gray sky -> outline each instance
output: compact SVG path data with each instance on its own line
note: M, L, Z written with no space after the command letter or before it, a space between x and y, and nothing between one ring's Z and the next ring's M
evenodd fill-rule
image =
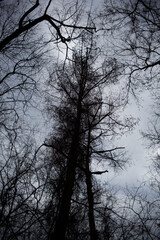
M117 173L111 172L104 174L100 177L103 180L113 183L118 186L125 186L126 184L130 185L137 184L144 179L149 169L148 168L151 162L149 159L148 150L146 147L140 131L146 131L147 127L151 113L152 106L152 102L150 93L146 91L138 94L140 101L140 106L136 105L136 101L134 99L130 100L131 102L125 110L124 113L131 115L136 118L139 118L139 122L133 131L133 132L123 136L117 141L119 146L124 146L128 152L129 159L130 165L125 168ZM40 126L41 130L46 126L42 125L45 124L39 125L41 116L33 110L34 125ZM37 138L39 141L43 141L46 136L47 138L47 131L42 131L37 133ZM102 0L100 1L93 0L93 8L95 7L97 9L101 7L103 2ZM90 6L91 2L87 0L87 5ZM38 114L38 120L37 116Z
M139 186L140 182L145 180L148 174L149 170L149 166L150 166L152 162L149 155L149 149L147 149L145 142L141 134L141 131L143 131L147 130L147 127L151 118L152 108L153 101L152 101L150 92L149 91L145 91L139 95L140 100L141 98L140 105L139 107L133 99L132 104L129 105L125 111L126 114L130 114L134 117L139 118L139 122L131 133L124 135L117 141L120 146L125 146L126 149L128 153L129 159L129 163L124 170L120 170L119 172L115 173L116 172L111 172L104 174L101 178L101 180L105 180L111 184L115 185L116 187L121 186L119 187L124 187L127 185L131 186L135 185Z

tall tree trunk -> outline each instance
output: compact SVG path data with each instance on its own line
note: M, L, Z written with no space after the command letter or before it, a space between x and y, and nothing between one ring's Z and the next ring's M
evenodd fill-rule
M90 169L90 144L91 138L90 140L91 135L91 131L89 128L88 137L87 153L86 160L86 178L87 192L89 208L88 215L89 219L90 235L90 239L93 240L97 240L98 238L98 237L95 224L94 211L94 199L92 189L92 179Z
M51 237L52 240L64 240L65 238L69 214L71 202L71 198L73 193L73 189L74 185L76 164L77 157L77 153L76 148L72 147L70 156L67 168L66 181L65 180L64 190L62 196L59 213L58 216L55 227L55 230Z
M80 130L81 116L82 108L81 104L82 100L82 92L84 92L80 89L79 97L77 105L77 116L75 124L75 131L72 140L72 142L70 150L68 157L68 161L67 168L66 178L62 195L59 212L56 222L54 231L51 235L50 240L65 240L65 238L68 222L69 214L71 203L71 196L72 198L74 184L76 172L76 167L78 155L79 142L80 134Z

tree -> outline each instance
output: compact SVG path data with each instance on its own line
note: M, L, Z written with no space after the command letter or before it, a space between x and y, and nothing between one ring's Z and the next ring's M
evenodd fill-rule
M115 50L118 55L121 56L121 60L126 67L126 73L129 77L128 88L135 91L138 86L144 90L145 87L154 87L158 85L159 81L159 57L160 53L159 38L159 27L160 17L159 19L160 8L159 1L141 0L121 1L121 3L117 2L110 0L112 1L106 1L105 5L104 18L106 22L104 22L104 28L112 31L114 37L119 39L120 44L115 43Z
M87 20L84 28L80 23L80 13L83 5L79 2L74 3L71 8L69 4L65 6L62 11L55 8L53 1L50 0L44 3L40 1L15 1L0 1L0 65L1 75L0 84L1 88L0 93L0 132L1 148L0 159L1 163L0 170L1 178L0 187L2 222L1 221L2 238L13 238L19 235L27 237L28 232L35 232L33 229L36 220L39 225L42 215L40 209L42 205L43 189L42 185L37 185L38 180L36 174L39 168L35 162L35 148L31 146L29 141L31 134L33 138L35 130L31 127L30 115L32 115L33 107L37 107L37 96L41 95L40 86L41 77L45 71L44 67L49 62L52 64L49 59L52 53L53 45L59 47L63 43L68 50L68 44L74 39L78 38L80 33L84 30L93 32L94 27L88 25ZM36 239L38 235L36 237L32 235Z
M18 109L24 110L32 97L32 95L37 88L38 82L37 74L42 73L42 70L49 60L45 53L49 54L49 50L51 52L50 43L56 43L58 46L61 42L67 46L67 42L71 42L72 38L77 38L82 30L89 30L93 31L94 27L88 26L87 22L85 27L77 25L80 20L79 14L80 14L82 7L81 3L76 2L72 7L72 11L69 5L67 10L65 7L64 13L59 14L53 7L53 3L51 0L44 4L37 0L32 3L24 1L18 2L20 1L3 1L0 3L1 7L1 24L0 29L1 35L0 39L1 65L1 73L0 86L1 84L0 101L1 123L1 127L7 130L12 129L12 126L8 125L6 119L10 119L10 114L12 119L12 125L16 123L20 115ZM44 37L42 33L46 31L46 37ZM44 22L48 23L49 27L43 24ZM50 15L51 9L54 16ZM38 27L41 22L42 27ZM47 27L47 31L43 29Z
M33 175L34 163L31 152L32 150L32 145L28 143L26 138L25 141L26 145L23 149L19 148L18 150L19 144L18 139L15 139L13 145L9 140L9 144L5 142L1 147L1 154L5 158L1 159L0 170L0 233L1 239L15 239L19 236L23 236L27 235L29 229L32 225L34 221L33 219L33 215L31 214L32 208L31 204L29 204L33 199L32 195L36 192L34 188L31 187L31 182L28 182L28 177L32 178ZM31 138L29 142L31 143Z
M127 215L132 216L130 220L131 224L126 224L129 231L129 234L125 227L124 234L129 235L124 237L127 239L133 239L133 235L137 239L159 239L159 168L159 154L158 150L159 146L159 101L159 94L157 94L159 87L159 54L160 52L159 37L160 8L159 1L140 0L126 1L125 0L120 2L110 1L105 4L106 8L104 14L104 28L111 30L114 37L119 39L120 45L117 40L115 43L115 52L118 56L116 57L123 63L126 68L125 74L128 76L127 81L127 90L131 90L135 94L136 89L144 91L150 89L156 103L157 103L153 115L149 124L149 130L142 134L148 141L148 145L150 153L150 159L153 159L154 165L154 170L153 168L149 170L150 174L149 180L152 181L147 184L148 178L142 190L141 194L137 193L130 193L129 205L128 209L132 212Z
M116 135L116 128L118 135L119 128L124 129L129 129L133 126L129 119L124 123L116 117L116 112L121 106L117 97L115 99L108 95L108 102L103 101L102 96L102 87L108 83L115 81L115 66L109 65L105 75L93 67L96 60L96 55L91 55L95 50L92 43L90 48L81 47L79 51L74 52L72 60L63 68L58 69L56 76L52 74L49 82L50 86L58 91L56 97L51 98L47 104L50 115L58 120L55 124L53 132L49 141L45 143L45 147L50 147L52 150L51 164L53 173L54 185L51 182L51 187L56 188L59 194L59 196L56 215L52 224L54 230L49 239L70 239L72 233L70 232L69 225L72 215L75 210L72 206L79 204L82 206L88 206L87 208L89 222L90 234L90 239L98 239L98 233L99 229L96 229L95 210L95 205L100 199L100 191L96 186L96 179L93 175L106 173L109 170L97 171L91 170L96 161L101 162L105 161L116 167L122 166L124 159L123 152L123 148L113 147L107 149L103 149L103 138L108 135L108 140ZM61 99L60 105L54 104L54 99ZM55 78L57 78L57 86L55 83ZM86 184L86 191L83 190ZM86 222L86 213L84 219Z
M74 33L75 29L93 30L93 27L85 26L80 26L76 25L79 19L77 17L81 10L79 5L78 1L72 6L73 10L71 12L70 5L66 12L66 16L59 16L60 19L57 19L50 15L48 13L52 7L52 0L49 0L46 4L42 3L38 0L37 0L32 3L30 1L26 4L25 2L20 3L18 0L10 4L7 2L1 2L2 15L1 16L2 20L1 24L1 32L0 51L5 50L12 41L17 39L19 36L24 35L25 38L26 33L40 23L44 22L44 21L48 22L57 34L57 41L59 40L63 43L68 42L75 38ZM62 31L60 30L62 27L66 34L69 28L73 31L67 36L63 35ZM19 8L21 12L21 16L15 16L18 12ZM12 27L8 28L9 23L12 23ZM25 9L28 3L29 8L26 11ZM68 23L69 18L72 22L74 23Z

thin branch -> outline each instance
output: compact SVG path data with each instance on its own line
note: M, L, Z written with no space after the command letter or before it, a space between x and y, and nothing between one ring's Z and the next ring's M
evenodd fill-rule
M91 172L91 174L101 175L102 174L108 172L108 170L103 170L105 171L99 171Z

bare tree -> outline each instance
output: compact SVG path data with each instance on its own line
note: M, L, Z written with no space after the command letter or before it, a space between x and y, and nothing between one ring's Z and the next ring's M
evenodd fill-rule
M77 25L80 21L80 15L82 8L82 4L76 1L72 6L68 5L63 10L54 8L53 2L49 1L44 4L37 0L33 3L24 1L18 2L20 1L3 1L0 3L1 7L1 23L0 30L1 34L0 39L0 43L1 55L0 59L1 63L1 77L0 82L1 86L0 99L0 108L2 115L1 126L6 129L9 129L13 127L6 125L8 124L2 120L8 118L9 113L11 114L14 124L17 120L19 118L17 108L25 109L32 96L33 91L36 89L36 84L40 78L37 76L46 65L48 63L49 57L44 54L47 52L48 56L51 49L50 45L54 43L58 44L61 43L65 44L75 38L79 37L81 30L91 31L95 30L93 26L88 26L87 19L85 26ZM20 103L25 103L23 108ZM39 27L39 23L43 23L41 27ZM20 107L15 107L20 104ZM46 37L43 37L45 33Z
M44 189L40 182L36 173L40 172L38 164L35 165L35 148L32 148L29 138L34 135L34 130L27 126L29 115L32 115L33 109L33 103L37 107L37 94L41 94L39 84L40 80L44 77L44 65L46 68L48 61L52 65L50 57L53 53L53 49L56 45L59 52L59 45L64 45L68 49L67 45L73 40L78 38L83 30L94 32L94 26L89 26L88 19L82 26L80 16L83 7L82 2L77 1L72 4L68 3L61 8L56 8L52 0L44 3L40 1L14 1L0 1L0 66L1 75L0 84L0 129L1 151L0 157L1 163L0 169L1 177L0 187L1 203L2 207L1 212L2 239L11 238L15 238L21 235L30 238L29 234L33 232L34 223L44 225L41 221L41 207L44 205L42 200ZM39 236L35 234L35 239ZM30 100L34 98L34 102Z
M37 0L32 3L29 0L28 3L23 2L15 1L10 4L9 2L1 2L1 7L3 10L3 15L1 16L2 20L1 25L1 32L0 51L6 48L11 44L13 40L16 40L19 36L23 35L24 38L27 32L40 23L45 21L49 23L49 24L55 31L57 35L57 41L59 40L64 43L68 42L77 37L74 33L76 29L90 30L94 30L95 28L88 26L77 25L79 19L79 15L81 12L81 7L78 1L74 2L72 6L72 11L71 6L65 7L63 15L56 14L57 9L53 10L53 4L52 0L47 1L46 4L42 3L38 0ZM56 18L50 14L51 9L53 13L54 12L57 18ZM19 8L21 12L21 16L17 15ZM12 28L8 27L9 23L12 23ZM25 7L29 4L29 8L26 11ZM53 31L50 29L51 33ZM68 30L71 29L71 31ZM64 32L65 29L65 34Z
M159 12L160 14L160 8L159 1L141 0L136 0L116 2L111 0L112 1L106 1L105 5L104 18L104 29L110 30L115 39L119 38L119 42L113 40L114 44L113 48L115 49L115 56L120 56L119 60L125 65L126 69L125 73L129 76L128 88L134 92L138 86L144 90L145 88L156 87L159 83L159 75L160 53L159 38L160 24Z
M117 97L108 96L108 102L102 99L102 87L108 83L114 82L116 76L114 70L115 66L110 66L108 72L106 68L105 74L99 70L94 69L94 64L97 58L91 53L96 51L91 43L91 48L87 47L80 48L79 52L75 51L72 60L63 68L58 69L57 73L52 75L49 83L52 88L59 92L47 104L48 111L53 118L57 117L58 122L56 121L55 126L51 135L50 141L46 142L44 146L52 148L53 155L50 161L53 166L53 179L59 178L56 181L59 194L59 201L56 216L53 225L54 232L51 234L50 239L60 239L70 238L69 222L72 215L75 210L73 206L79 204L83 206L88 206L88 214L90 233L90 239L98 239L98 230L96 226L95 213L94 213L96 203L100 197L100 191L96 186L96 179L92 176L104 174L108 169L92 171L92 167L97 162L106 162L106 166L110 165L116 167L121 167L125 161L123 153L123 148L113 147L108 143L108 149L103 149L103 139L105 136L112 137L118 134L119 128L124 129L128 129L132 128L132 123L130 120L123 122L116 117L116 111L121 107L121 103L119 102ZM60 105L54 104L54 99L61 99ZM57 85L55 85L55 78L57 78ZM86 191L83 190L86 184ZM53 185L55 187L55 179ZM83 219L86 221L86 217Z

